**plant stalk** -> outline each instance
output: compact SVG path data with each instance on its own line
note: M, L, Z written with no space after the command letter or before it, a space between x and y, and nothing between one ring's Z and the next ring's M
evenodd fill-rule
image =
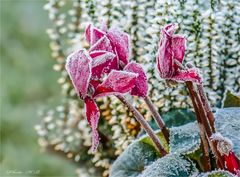
M148 96L144 98L144 100L146 104L151 112L153 116L155 121L162 132L168 144L169 144L169 132L165 125L165 124L157 110L154 105L150 98Z
M144 118L139 112L136 108L134 108L130 102L123 96L119 95L115 96L125 105L128 107L128 108L133 114L136 119L141 125L152 140L153 142L154 143L161 154L163 156L165 156L167 153L165 149L163 147L160 141L156 135L155 134L153 130Z
M193 106L195 111L196 116L200 131L200 135L203 148L203 153L204 159L206 162L206 164L204 164L204 170L209 171L211 168L210 159L208 150L209 146L208 147L208 142L205 136L205 132L201 117L199 110L199 108L195 99L194 95L192 82L186 82L186 85L189 91L190 97L192 101Z
M215 133L214 120L215 120L210 106L208 102L208 100L204 91L203 86L202 84L198 85L197 86L199 93L200 97L204 107L207 114L207 117L211 127L213 133Z
M204 127L205 133L209 144L215 157L218 160L216 160L218 168L222 169L224 168L224 164L222 160L222 158L220 154L217 149L216 143L212 142L210 138L211 138L212 134L212 131L207 118L205 110L200 98L193 86L193 83L189 81L187 81L186 84L190 94L190 96L192 100L197 117L199 117L200 121L201 121Z

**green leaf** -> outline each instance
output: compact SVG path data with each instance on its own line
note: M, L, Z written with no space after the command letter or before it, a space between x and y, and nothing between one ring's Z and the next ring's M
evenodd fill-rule
M184 159L184 158L174 154L169 154L165 156L155 161L155 162L148 166L146 168L143 172L141 176L142 177L185 177L190 176L198 171L195 166L191 161Z
M167 127L174 127L183 125L187 123L195 121L196 119L194 112L188 109L173 109L171 110L165 114L162 115L162 116Z
M221 133L224 137L228 137L232 141L234 145L233 149L236 155L240 158L240 117L240 108L221 108L223 109L218 109L215 114L215 126L217 131Z
M222 102L222 106L223 108L230 107L240 107L240 95L236 95L238 94L231 92L233 91L227 90L224 95L223 101Z
M179 127L175 127L171 128L170 135L170 153L181 154L189 154L194 152L200 148L201 140L200 142L199 128L197 123L195 122L191 123L189 123L185 125Z
M227 171L221 170L217 170L219 171L215 171L204 173L199 174L197 177L235 177L233 174Z
M145 166L149 165L152 162L157 159L158 155L154 147L146 143L139 141L135 141L119 156L113 164L110 173L110 177L135 177L137 176L144 170Z
M158 137L159 138L161 143L166 151L169 152L169 146L166 140L163 135L163 133L159 130L157 131L155 131L155 133ZM139 141L143 142L152 146L155 147L154 143L152 141L148 135L143 135L143 136L139 138ZM155 150L159 153L157 150L157 149ZM159 156L161 156L160 153Z

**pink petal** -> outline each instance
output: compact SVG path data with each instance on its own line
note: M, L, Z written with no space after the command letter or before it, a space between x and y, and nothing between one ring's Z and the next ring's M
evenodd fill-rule
M168 25L163 28L163 32L170 37L172 37L172 36L174 33L176 29L176 28L175 24L170 24Z
M146 97L147 95L148 88L147 77L142 67L138 64L134 62L132 62L128 63L125 67L124 70L127 71L135 73L139 74L138 75L138 76L136 80L135 86L131 91L131 95L139 96L142 97Z
M196 69L192 68L193 69L189 69L186 71L177 71L176 75L170 78L169 79L181 82L182 80L182 82L185 81L190 81L195 82L200 84L202 81L202 80L199 74Z
M89 50L89 52L97 51L102 50L106 51L114 53L113 52L113 50L111 44L109 40L106 36L104 36L96 42Z
M184 36L176 35L172 38L172 46L173 54L173 58L177 60L181 63L182 63L184 58L186 47L186 38Z
M165 78L169 78L173 76L175 71L174 67L173 58L172 44L171 37L168 35L162 30L161 39L159 45L159 47L157 57L157 66L160 76L160 77Z
M101 78L102 74L107 73L108 73L112 70L110 69L118 69L116 68L112 68L112 63L116 61L113 60L117 60L116 55L110 52L104 51L95 51L89 54L93 58L92 69L92 78L99 79Z
M66 64L66 69L74 86L76 91L79 95L81 98L85 98L86 94L87 96L89 82L91 77L91 68L92 60L87 51L83 49L71 54L67 59Z
M109 74L104 82L98 86L96 90L94 95L95 97L99 97L111 95L116 94L123 94L129 92L135 85L138 74L132 73L133 72L122 71L112 70Z
M100 112L97 106L97 105L93 99L89 97L86 97L84 101L85 101L86 115L88 122L91 127L92 131L92 145L91 149L94 153L95 152L99 144L99 135L97 129L98 123L100 116Z
M105 35L104 31L99 30L101 29L96 28L91 24L89 24L86 29L85 31L85 35L86 39L90 45L94 45L97 41Z
M107 32L107 36L111 42L112 46L114 46L115 47L120 60L122 62L126 65L128 62L130 54L130 40L128 34L118 30L119 29L112 28Z

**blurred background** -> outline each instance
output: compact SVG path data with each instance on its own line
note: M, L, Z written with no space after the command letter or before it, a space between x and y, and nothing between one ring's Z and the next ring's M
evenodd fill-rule
M56 103L60 94L60 88L56 81L59 75L51 69L54 62L51 58L50 51L48 46L49 40L45 29L50 26L49 20L47 16L47 12L43 10L43 5L47 2L44 0L0 0L1 6L1 97L1 176L5 177L10 176L76 176L75 172L76 168L72 163L68 163L62 158L53 154L45 153L41 153L37 141L38 137L33 126L40 122L40 118L37 113L47 105L54 104L53 99Z

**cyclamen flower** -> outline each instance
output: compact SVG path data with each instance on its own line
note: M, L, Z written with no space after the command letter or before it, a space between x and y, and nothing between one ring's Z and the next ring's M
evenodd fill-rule
M107 29L106 23L102 23L102 25L100 29L95 27L91 24L88 25L85 31L85 36L91 47L88 52L102 50L111 52L116 54L116 55L119 59L120 65L126 65L128 62L130 54L130 40L128 34L121 31L116 28L113 28Z
M143 97L146 97L148 89L147 78L142 66L134 62L129 63L130 51L130 38L128 34L119 30L120 29L114 28L107 29L106 23L102 23L102 25L100 29L95 27L91 24L88 25L85 31L85 37L88 42L89 42L90 46L89 52L91 53L95 52L106 51L116 54L116 58L109 63L109 66L105 68L103 73L107 73L113 69L117 69L117 70L121 69L139 74L135 84L135 86L131 91L131 95Z
M134 62L128 63L128 50L129 46L121 46L124 45L128 45L128 42L121 42L122 38L128 38L127 34L120 32L114 32L114 35L104 34L96 28L92 27L88 27L86 31L86 38L92 45L89 50L82 49L70 55L69 56L66 62L66 69L74 86L76 91L85 104L86 114L87 119L92 129L92 150L95 151L99 143L99 136L97 130L98 121L100 116L100 112L95 100L95 98L112 95L124 94L129 92L133 95L144 97L147 95L147 79L143 69L140 65ZM120 59L123 64L119 66ZM108 36L112 37L111 41L109 40Z
M217 148L220 153L223 157L225 164L225 168L229 171L235 174L240 174L240 167L238 163L239 161L235 154L234 155L233 148L233 144L231 140L222 136L220 133L216 133L212 135L211 139L215 141L219 141L217 143Z
M191 81L200 83L201 82L201 78L195 68L188 69L186 70L182 70L177 63L178 63L182 64L183 62L186 48L186 39L184 36L180 35L174 35L175 30L175 25L173 24L169 24L162 29L158 52L156 60L157 60L157 68L161 78L178 81Z

